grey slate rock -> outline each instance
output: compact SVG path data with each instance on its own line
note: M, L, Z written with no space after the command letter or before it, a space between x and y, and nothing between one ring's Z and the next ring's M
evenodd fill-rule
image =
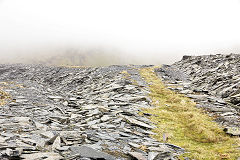
M207 111L211 117L213 112L218 118L217 122L224 127L240 127L240 115L236 114L230 117L225 113L229 112L238 113L240 112L240 69L239 71L240 63L240 54L230 54L226 55L222 54L217 54L215 55L191 56L184 57L182 60L170 65L164 65L160 68L156 68L154 72L169 83L167 85L174 89L175 91L186 95L191 98L197 103L197 107L207 110ZM183 90L177 90L173 88L182 86Z
M4 82L11 81L15 82L4 86L15 100L0 107L0 130L2 130L0 138L0 159L3 157L2 153L9 149L13 151L17 149L23 149L23 153L19 156L31 159L41 159L45 158L52 159L62 159L66 158L73 159L84 159L88 160L92 158L71 155L70 147L78 145L92 148L92 153L97 153L101 155L106 155L105 150L112 154L112 159L125 160L128 152L137 152L147 156L149 151L142 151L141 145L145 145L148 147L161 147L159 143L154 139L150 137L152 128L154 127L148 118L151 115L146 114L142 116L137 113L142 109L152 107L150 103L152 101L146 96L150 93L147 85L140 75L138 69L146 66L117 66L76 68L35 65L12 64L8 65L0 64L0 81ZM131 79L135 80L136 84L125 78L121 72L127 70ZM21 85L25 87L18 87L14 83ZM9 152L10 158L14 155ZM174 149L170 151L177 153Z
M142 153L136 152L129 152L128 154L134 158L138 160L147 160L147 159Z
M80 157L95 159L113 160L117 159L116 158L106 153L98 151L86 146L72 146L71 148L70 146L70 150L73 152L70 154L75 155L77 155L75 154L82 156Z
M235 136L240 136L240 128L236 127L228 127L224 128L224 131L228 134Z

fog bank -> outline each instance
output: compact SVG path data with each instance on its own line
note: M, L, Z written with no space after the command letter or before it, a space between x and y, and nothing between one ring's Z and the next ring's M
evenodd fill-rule
M60 57L67 57L70 59L75 56L85 58L84 65L101 64L154 64L165 63L169 64L181 59L182 55L190 55L239 53L240 39L240 21L238 20L240 15L240 0L198 0L194 1L190 0L169 0L165 1L153 0L123 0L119 1L105 0L39 0L2 0L0 3L0 53L1 63L34 63L39 62L46 63L58 59L62 61Z

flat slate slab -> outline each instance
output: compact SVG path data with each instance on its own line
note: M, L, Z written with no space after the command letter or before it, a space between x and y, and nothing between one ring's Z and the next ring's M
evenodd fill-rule
M117 159L116 158L106 153L98 151L86 146L73 146L69 148L71 149L70 150L73 152L70 154L75 155L81 155L79 156L89 158L96 159L112 160L113 160Z

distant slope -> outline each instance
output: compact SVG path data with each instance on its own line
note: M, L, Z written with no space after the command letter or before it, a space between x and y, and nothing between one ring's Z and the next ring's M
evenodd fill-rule
M51 47L53 48L45 47L39 47L41 48L36 48L29 50L28 49L20 51L20 50L9 53L8 51L4 52L0 52L0 57L1 61L0 62L1 64L10 63L38 64L52 65L57 66L61 65L80 66L102 66L115 65L138 64L138 65L145 64L154 64L158 65L162 62L167 59L164 55L160 54L156 55L148 53L134 53L120 50L109 47L110 48L94 47Z
M102 66L116 64L120 64L124 63L123 59L119 58L121 57L114 56L108 53L98 53L94 52L86 53L77 53L70 52L72 53L64 53L55 55L55 54L47 56L46 55L43 59L42 57L31 59L28 60L29 62L40 63L48 65L61 65L80 66Z
M38 50L27 53L17 53L14 55L3 58L1 58L1 63L15 63L36 64L41 64L58 66L60 65L81 66L103 66L117 64L125 64L127 63L124 59L122 55L118 53L113 51L113 52L102 49L91 49L81 50L73 49L69 49L67 50L54 51L48 50L46 51L42 50Z

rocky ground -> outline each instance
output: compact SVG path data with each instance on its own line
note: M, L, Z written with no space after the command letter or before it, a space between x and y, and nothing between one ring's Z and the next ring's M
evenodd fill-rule
M9 95L5 104L0 107L0 159L21 159L38 160L42 159L49 160L67 159L72 160L91 160L104 159L108 160L139 159L139 160L174 159L178 155L184 152L184 149L174 145L166 143L161 143L149 136L155 133L150 131L155 127L148 118L149 114L139 115L141 108L146 108L151 107L151 101L147 96L148 92L147 85L139 75L138 68L150 66L115 66L95 68L82 68L50 67L39 65L28 65L16 64L14 65L0 65L0 85L1 89L5 95L1 94L1 99L5 98Z
M106 160L129 160L133 159L142 160L172 160L177 159L177 156L183 153L184 149L172 144L162 143L150 137L154 134L151 129L156 128L149 119L150 114L139 114L142 108L147 108L151 107L151 100L147 96L149 92L148 85L139 74L139 69L143 67L153 67L151 66L115 66L92 68L49 67L41 65L31 65L15 64L13 65L0 65L0 94L1 98L0 115L0 159L52 160L66 159L73 160L97 160L101 159ZM170 66L164 65L160 68L156 68L155 71L160 77L164 79L168 88L183 94L191 98L197 103L197 107L202 108L207 111L209 115L215 117L216 122L225 127L225 131L229 134L236 136L240 135L239 126L240 128L240 79L239 68L240 56L232 54L230 55L192 56L184 56L182 60Z
M155 69L155 72L165 80L168 88L174 90L187 96L193 99L197 103L197 107L202 108L207 111L208 111L209 115L215 117L216 122L225 127L225 131L230 134L236 136L240 136L240 68L240 55L236 54L222 55L217 55L195 56L184 56L182 60L171 65L165 65L161 68Z

